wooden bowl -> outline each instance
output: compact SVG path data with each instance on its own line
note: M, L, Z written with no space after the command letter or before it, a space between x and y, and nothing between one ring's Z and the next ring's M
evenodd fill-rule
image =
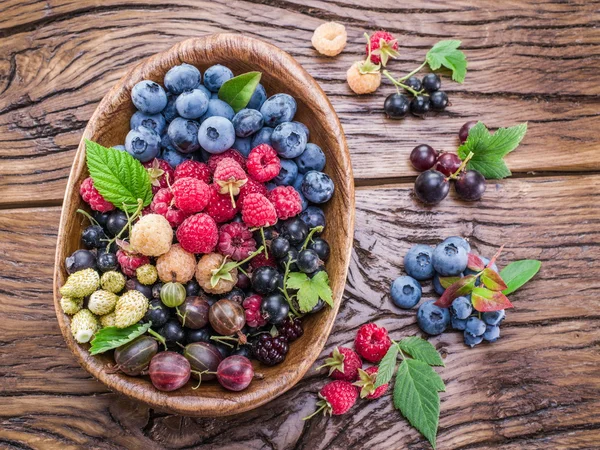
M354 187L350 158L342 128L334 109L317 83L290 55L276 47L263 41L234 34L217 34L185 41L140 63L125 75L102 100L86 127L73 164L65 195L58 237L54 278L54 300L58 321L66 342L81 364L89 373L112 389L156 408L190 416L224 416L243 412L257 407L284 393L302 378L321 352L334 322L342 297L352 248L354 220ZM64 269L64 258L81 247L80 236L86 223L75 210L86 207L79 196L80 183L88 176L85 160L84 137L106 146L122 144L129 129L129 119L135 110L130 98L130 91L137 82L147 78L161 83L168 68L184 62L196 65L203 73L209 66L220 63L229 67L237 74L253 71L262 71L262 82L269 95L281 92L290 93L299 104L295 119L305 123L310 130L310 141L320 145L327 157L326 171L335 183L335 194L325 207L327 226L324 236L330 242L331 254L327 267L334 295L335 306L309 316L303 322L305 331L303 336L291 345L289 353L284 363L273 367L267 367L255 362L255 371L263 375L263 380L255 379L247 390L237 393L224 390L215 382L208 382L193 391L191 382L178 391L166 393L156 390L147 378L108 373L104 368L112 359L110 355L89 356L88 345L80 345L75 342L70 331L69 318L61 311L59 289L63 284L67 275Z

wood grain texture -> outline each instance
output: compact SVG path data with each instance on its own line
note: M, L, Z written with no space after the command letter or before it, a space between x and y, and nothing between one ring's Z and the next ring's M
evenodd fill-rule
M510 296L516 309L509 311L498 343L466 349L459 333L449 332L430 340L444 356L446 367L438 369L448 388L443 394L438 449L550 449L596 449L600 430L600 376L598 371L600 336L600 282L598 278L600 227L596 208L600 198L600 175L513 179L490 185L482 203L464 204L452 198L435 208L422 208L412 197L410 183L358 190L355 240L347 287L334 329L321 358L337 345L350 345L358 327L369 319L387 327L394 339L420 333L415 322L415 310L405 311L393 307L388 297L389 282L402 273L402 256L413 243L433 244L449 235L465 235L476 250L487 256L503 243L507 244L499 266L515 259L538 258L544 263L534 282ZM327 379L311 370L294 388L263 408L229 418L187 418L152 409L111 393L80 368L64 344L55 320L51 297L52 253L56 241L59 207L0 211L0 243L5 256L0 261L0 307L4 318L0 342L0 403L0 444L10 448L137 448L266 449L429 448L426 442L391 408L391 394L372 402L359 402L348 415L331 418L316 418L307 423L299 420L314 408L315 393ZM431 286L425 284L425 298L431 297Z
M600 108L600 74L596 69L600 55L600 31L596 26L599 5L592 1L483 1L474 6L470 1L418 2L407 6L393 2L335 1L279 1L263 0L224 2L187 0L159 1L109 0L104 2L52 0L46 2L7 0L0 5L0 158L7 163L0 165L0 205L8 207L26 202L30 205L57 205L62 198L73 156L84 128L100 99L131 65L186 38L225 30L263 38L291 53L322 86L341 118L352 154L358 184L378 183L381 179L415 175L404 161L415 144L425 141L442 151L456 149L456 133L465 120L481 119L492 128L529 120L530 130L520 149L508 157L509 166L517 173L600 170L599 137L589 131L597 127ZM393 89L387 82L375 95L356 97L345 84L345 72L353 61L362 58L363 30L389 29L398 35L402 50L400 58L391 67L400 74L418 66L428 48L439 39L461 37L470 62L466 84L460 85L443 80L453 105L443 114L423 120L410 118L398 123L383 118L383 100ZM336 20L346 24L350 40L345 51L335 59L320 57L309 44L313 29L325 20Z

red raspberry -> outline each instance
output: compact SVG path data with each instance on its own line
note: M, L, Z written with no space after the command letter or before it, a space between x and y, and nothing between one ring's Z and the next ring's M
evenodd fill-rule
M274 257L272 255L267 258L262 252L253 257L249 264L252 270L255 270L260 267L264 266L268 266L276 268L277 264Z
M207 163L211 173L214 173L217 167L218 163L222 160L226 158L232 158L241 166L244 171L246 170L246 161L243 155L238 151L234 149L229 149L224 152L219 154L215 154L210 156Z
M168 188L174 180L174 169L164 160L156 158L143 164L149 174L152 186L152 190L154 194L161 188Z
M237 204L241 207L243 204L243 200L248 194L253 193L259 193L266 196L267 194L267 189L265 185L252 179L253 178L248 178L247 183L241 186L239 194L237 198Z
M358 370L359 380L353 384L361 389L360 394L360 398L376 399L382 396L388 390L389 382L377 388L375 386L378 370L378 366L373 366L364 370L360 369Z
M238 195L242 186L247 182L248 178L246 174L239 164L233 158L223 158L218 164L213 174L214 183L219 186L219 194L229 194L233 205L235 206L234 196Z
M179 243L183 249L191 253L211 253L216 246L218 239L218 231L217 226L213 218L208 215L203 213L199 213L188 217L178 228L176 232L176 236Z
M94 187L92 178L88 176L82 183L80 187L80 194L84 201L89 204L92 209L101 212L105 212L110 211L115 209L115 206L107 201L103 198L95 187Z
M222 254L230 257L232 260L239 261L243 260L256 250L256 242L253 238L252 232L249 231L246 225L237 222L221 225L219 232L218 251Z
M164 188L166 189L160 189L154 196L150 207L152 212L162 215L169 221L170 225L174 228L178 227L189 215L189 214L182 211L175 207L173 200L173 195L170 189Z
M242 220L250 227L262 227L274 225L277 221L277 214L274 206L264 195L257 193L253 193L246 196L243 203L242 212Z
M354 344L356 350L359 355L366 360L373 363L379 362L385 355L392 344L387 331L384 327L379 327L373 323L368 323L360 327L357 333Z
M186 213L196 213L202 211L208 204L211 198L210 187L204 182L195 178L185 177L177 180L173 185L171 189L174 197L174 203L179 209Z
M266 182L276 177L279 173L281 165L279 158L276 151L272 147L267 144L261 144L251 150L251 151L248 157L247 164L247 170L249 175L255 180L259 182Z
M267 324L267 320L263 317L261 313L261 309L262 297L256 294L246 298L243 302L243 306L245 311L246 324L251 327L255 328L263 326Z
M191 160L187 160L176 167L174 173L174 179L176 180L182 178L189 177L198 179L206 183L206 184L210 184L211 180L211 171L207 165L203 163L197 161Z
M298 215L302 210L302 202L299 194L292 186L278 186L268 193L267 197L274 205L279 219L284 220Z
M326 359L324 364L317 369L318 370L324 367L329 367L329 376L334 379L352 382L358 380L358 369L362 368L363 363L359 355L350 348L342 347L335 347L329 358Z
M121 249L119 249L116 254L118 262L121 268L122 272L126 275L130 277L135 277L136 269L141 266L149 263L150 261L149 257L139 254L128 253Z
M384 31L377 31L370 37L371 55L371 62L375 64L380 64L383 60L383 65L385 66L389 57L398 57L398 42L391 33ZM366 45L366 52L368 55L369 49L369 44Z
M219 187L213 184L210 188L211 195L209 203L204 211L213 218L218 223L226 222L232 219L238 213L239 205L233 206L229 195L223 195L218 192Z
M327 384L320 390L319 395L320 400L317 403L318 409L312 414L305 419L310 418L322 411L324 412L324 415L340 415L346 413L355 403L358 397L358 389L349 382L345 381L337 380Z

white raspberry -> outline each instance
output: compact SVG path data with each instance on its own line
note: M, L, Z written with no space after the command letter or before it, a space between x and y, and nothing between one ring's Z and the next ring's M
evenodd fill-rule
M357 94L366 94L371 93L377 90L381 83L381 74L379 71L375 71L367 73L360 73L360 66L364 63L361 61L357 61L347 70L347 81L351 89Z
M148 299L140 292L135 290L131 290L122 295L118 300L115 307L115 326L119 328L125 328L136 323L142 319L148 308Z
M185 283L193 278L196 268L196 259L193 253L188 252L181 247L180 244L174 244L169 251L157 259L156 263L156 267L159 277L162 282L174 282Z
M98 328L98 322L96 317L87 309L82 309L73 316L71 320L71 331L73 336L78 343L88 343Z
M81 298L62 297L60 301L61 308L65 314L71 315L75 314L82 309L83 305L83 299Z
M104 315L109 313L114 310L116 304L119 297L114 293L104 290L99 290L92 293L88 301L88 309L93 313L97 315Z
M327 56L336 56L345 48L347 40L347 34L344 25L334 22L328 22L322 24L315 29L311 42L315 49L320 53Z
M138 253L148 256L159 256L165 253L170 249L173 239L173 231L168 221L164 216L157 214L149 214L144 216L133 226L131 234L130 243L133 249Z
M110 313L105 315L104 315L99 318L100 325L104 328L105 327L114 327L115 325L116 316L114 311Z

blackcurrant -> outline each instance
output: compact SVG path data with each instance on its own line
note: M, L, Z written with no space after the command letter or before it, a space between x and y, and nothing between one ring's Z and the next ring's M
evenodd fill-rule
M327 261L330 255L330 247L326 240L322 238L314 238L307 248L314 250L322 261Z
M384 103L384 110L388 118L395 119L400 119L404 118L407 114L409 110L410 104L410 100L404 95L395 93L389 95L386 99Z
M145 322L152 322L152 328L156 330L160 328L166 324L170 317L170 311L160 300L154 299L150 301L149 306L142 321Z
M419 200L426 204L436 204L442 201L448 194L450 185L448 181L441 172L434 170L429 170L421 173L416 179L414 189L416 195Z
M455 184L455 190L460 198L466 201L475 201L481 199L486 189L485 177L477 171L473 170L469 170L460 174Z
M160 299L160 292L163 285L163 283L159 282L152 286L152 298L155 299Z
M430 102L428 96L418 95L411 100L410 106L410 110L413 115L418 116L422 116L426 115L429 111L430 107Z
M81 238L85 246L90 249L105 246L105 240L107 240L107 237L102 227L98 225L91 225L84 230L82 234Z
M416 91L420 91L422 89L422 85L421 80L419 80L416 76L412 76L403 82L403 83L411 88Z
M298 259L298 250L292 246L288 251L284 256L284 257L280 259L279 264L282 269L285 270L286 264L287 266L288 261L294 261L294 262L291 263L289 267L290 271L295 272L293 271L298 271L298 267L295 261Z
M135 290L140 292L148 299L153 299L152 286L148 286L141 284L136 278L131 278L126 281L126 291Z
M224 297L235 302L241 305L245 299L245 295L243 290L239 288L235 287L229 292Z
M281 234L284 238L288 239L290 243L294 245L302 243L306 238L309 231L308 227L305 222L298 217L297 217L284 221L281 227Z
M447 107L448 103L448 97L446 93L442 91L436 91L430 94L430 99L431 109L438 111L443 111Z
M415 147L412 151L410 155L410 159L411 163L416 170L421 171L428 170L432 168L435 164L437 160L438 155L436 151L430 146L426 144L422 144Z
M451 175L457 171L462 163L458 155L451 153L443 153L438 156L436 170L437 170L447 176Z
M128 221L126 214L120 210L114 210L110 215L107 221L106 227L109 234L113 237L117 236L126 226ZM126 229L120 236L121 239L124 239L128 237L128 232Z
M252 276L252 285L254 290L259 294L263 295L268 294L272 292L277 288L278 278L278 273L276 269L272 267L268 266L262 266L253 271Z
M192 280L185 284L186 294L186 296L190 297L191 296L196 296L199 294L200 290L200 286L196 280Z
M99 252L97 259L97 264L99 271L105 272L117 269L118 265L117 256L113 253Z
M441 81L438 75L431 73L424 76L422 80L422 88L426 91L431 93L440 89L441 87Z
M286 255L290 248L290 244L288 240L282 237L276 237L271 243L270 251L273 256L277 259L282 259Z
M211 343L211 344L215 342L210 339L214 334L213 330L208 326L197 330L187 329L185 330L186 342L189 343L200 342Z
M253 238L254 238L258 246L265 245L265 241L267 241L267 243L273 239L277 234L276 235L276 230L272 227L265 227L262 231L262 235L260 230L256 230L253 234ZM263 234L264 235L264 242L263 239Z
M467 122L460 128L459 133L459 140L461 144L465 142L467 140L470 130L479 122L475 121L470 121L468 122Z
M275 325L282 323L288 316L290 308L285 298L280 293L276 293L264 297L261 306L261 312L268 322Z
M93 218L97 221L99 225L105 228L107 224L108 219L111 213L112 212L104 212L94 211L93 216Z
M163 327L161 327L158 333L165 338L168 347L175 348L179 346L177 344L186 345L185 334L183 328L177 319L169 319Z
M316 271L320 265L320 261L319 257L315 251L311 249L306 249L299 252L297 260L297 265L300 271L307 273L312 273Z
M88 250L81 249L76 251L65 259L65 267L68 273L71 274L78 271L90 268L96 269L97 265L96 256L92 252Z

